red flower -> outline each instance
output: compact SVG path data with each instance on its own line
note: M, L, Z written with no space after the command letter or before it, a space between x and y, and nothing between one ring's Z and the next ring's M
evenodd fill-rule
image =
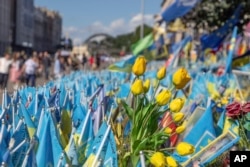
M234 102L230 104L226 107L226 114L228 117L232 117L233 118L239 116L240 116L241 111L241 107L240 103L236 102Z
M250 102L248 102L246 103L241 106L241 110L246 113L250 112Z

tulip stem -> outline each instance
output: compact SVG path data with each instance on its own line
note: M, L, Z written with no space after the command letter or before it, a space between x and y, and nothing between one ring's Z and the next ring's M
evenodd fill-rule
M156 93L158 88L160 84L160 80L157 79L157 83L155 89L154 94L152 98L155 98Z
M170 148L159 149L162 151L167 151L176 149L176 147L168 147Z
M238 115L237 117L239 121L240 126L239 130L241 131L243 140L245 140L243 141L247 143L244 143L248 146L247 147L249 146L248 142L249 144L248 139L246 135L244 130L244 126L243 126L240 118L239 117Z

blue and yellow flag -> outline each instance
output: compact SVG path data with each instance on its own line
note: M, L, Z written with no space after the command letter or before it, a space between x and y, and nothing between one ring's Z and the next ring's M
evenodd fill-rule
M107 141L107 147L105 153L103 164L103 166L116 167L118 167L118 161L117 154L116 150L117 152L116 144L113 132L111 131L110 131ZM104 149L105 151L105 148Z
M132 68L133 65L137 57L133 55L128 55L128 56L124 58L118 62L113 64L108 67L108 70L115 72L127 72L127 73L131 72Z
M20 105L19 109L20 109L23 116L26 124L27 126L28 131L30 139L32 139L32 138L34 135L36 131L36 128L32 120L30 115L24 105L25 104L20 103Z
M36 156L37 162L40 162L36 165L38 165L38 167L42 167L50 165L51 166L57 166L57 164L59 161L61 154L63 150L59 142L57 135L56 129L54 124L53 119L50 113L46 113L43 118L45 121L44 128L43 132L39 141L39 145Z
M90 166L88 165L93 165L93 160L94 160L98 150L100 148L101 144L104 139L105 134L108 128L108 126L106 122L103 122L102 125L99 130L98 133L95 138L87 152L86 157L87 158L85 164L83 165ZM105 142L105 143L102 149L99 157L97 158L100 159L104 159L105 157L106 152L105 154L105 152L108 145L107 146L108 142L107 144L107 138Z
M215 48L219 47L219 46L230 32L232 31L234 26L239 22L241 9L242 9L242 5L239 5L235 11L234 12L234 13L228 21L221 27L217 30L215 31L211 34L207 35L203 35L201 38L202 49L204 50L208 48Z
M194 154L198 152L207 145L211 142L217 137L213 123L212 108L211 103L207 108L203 115L200 118L184 139L183 142L186 142L191 144L195 146L195 152ZM179 153L174 153L174 157L177 161L182 163L183 162L187 161L188 159L192 157L192 154L191 156L183 157L179 155L177 154Z

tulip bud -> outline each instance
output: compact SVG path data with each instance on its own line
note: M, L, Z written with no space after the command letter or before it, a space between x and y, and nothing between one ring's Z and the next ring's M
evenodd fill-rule
M150 85L150 80L148 79L144 82L143 86L144 90L144 93L147 93L149 89Z
M146 61L144 57L145 56L139 56L136 60L132 68L133 73L137 76L139 76L143 75L146 69Z
M139 95L144 92L143 84L142 80L138 79L136 79L132 85L131 88L131 92L132 90L133 95Z
M188 72L185 68L181 68L179 69L173 74L173 78L172 79L173 83L177 89L181 89L185 87L187 83L191 80L191 78L188 73Z
M179 122L183 120L181 119L183 119L185 115L184 114L180 112L181 113L177 113L173 115L173 118L174 122L178 123Z
M168 167L178 167L178 165L176 161L173 157L169 156L167 157L166 158L166 162Z
M182 108L184 104L184 99L180 98L175 98L177 99L172 100L169 107L170 107L170 111L174 112L175 113L179 112Z
M195 151L195 147L192 145L188 143L184 142L180 142L176 147L176 150L178 154L182 156L186 156L194 153Z
M166 160L164 154L160 152L155 152L150 159L150 162L153 166L158 167L165 167L166 165Z
M168 127L166 128L165 128L164 132L167 134L171 134L172 133L172 129Z
M182 126L177 127L175 131L176 131L177 134L180 134L186 130L186 127L184 125L180 125Z
M157 95L156 100L156 101L159 106L163 106L167 104L169 101L171 97L171 92L168 90L164 90L162 91Z
M157 78L158 80L162 80L166 75L166 67L162 67L157 73Z

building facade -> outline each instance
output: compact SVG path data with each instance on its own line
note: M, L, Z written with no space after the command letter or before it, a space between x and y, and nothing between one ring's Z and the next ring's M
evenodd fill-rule
M34 47L33 49L39 52L43 51L45 47L44 34L44 27L45 19L43 11L39 8L35 8L34 21L34 26L35 30L34 35Z
M60 43L62 31L62 19L59 13L54 11L49 10L45 8L36 7L35 10L35 16L34 21L35 19L34 26L36 31L34 33L34 50L39 51L44 51L55 52L57 49L57 47Z
M36 51L40 52L43 51L56 52L57 48L60 44L62 32L62 18L58 12L52 11L45 8L34 7L34 0L0 0L0 56L2 56L5 51L10 48L14 51L24 51L29 53L29 55L32 51Z
M8 47L10 47L12 39L11 26L11 4L12 4L11 0L0 0L0 55L2 56L5 51Z
M28 52L31 52L33 48L34 44L34 0L16 0L15 13L16 11L16 19L14 20L15 24L15 35L14 50L24 50Z

